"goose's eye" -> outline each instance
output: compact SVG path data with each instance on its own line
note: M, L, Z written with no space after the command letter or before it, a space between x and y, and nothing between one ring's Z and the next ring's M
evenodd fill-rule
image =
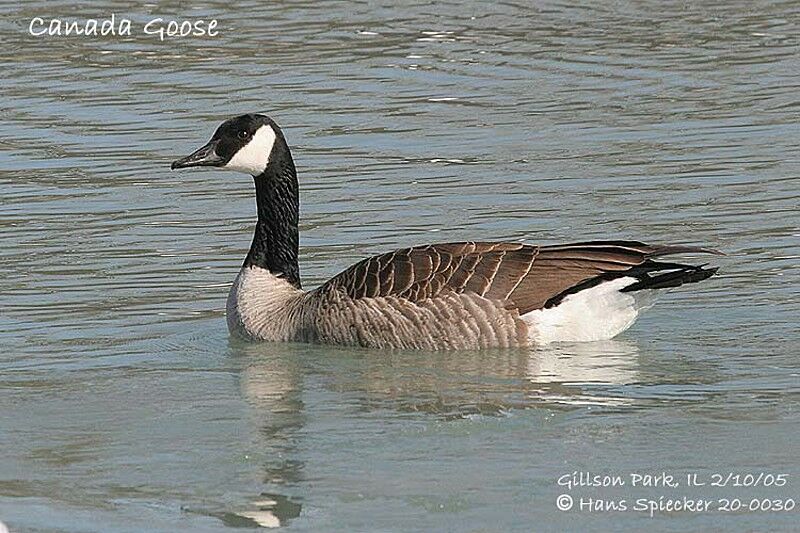
M247 138L249 135L248 131L242 130L237 133L238 138L243 140Z

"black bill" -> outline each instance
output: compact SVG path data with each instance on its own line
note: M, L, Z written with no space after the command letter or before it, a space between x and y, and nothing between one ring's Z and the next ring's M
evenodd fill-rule
M187 156L172 162L171 169L175 169L199 166L222 166L225 162L216 152L217 141L213 140L204 146Z

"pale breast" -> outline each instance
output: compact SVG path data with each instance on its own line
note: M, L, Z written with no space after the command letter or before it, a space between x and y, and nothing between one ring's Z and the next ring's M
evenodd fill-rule
M281 341L298 340L298 332L302 327L303 310L302 306L304 293L283 279L262 268L250 265L242 268L231 286L226 305L226 317L229 331L233 334L246 338L258 340Z

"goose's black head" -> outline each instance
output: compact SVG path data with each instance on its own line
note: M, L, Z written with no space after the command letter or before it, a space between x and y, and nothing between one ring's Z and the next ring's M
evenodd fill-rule
M261 175L274 155L288 150L282 132L275 122L267 116L259 114L245 114L225 121L219 126L209 142L191 154L175 161L171 165L172 169L200 166L217 167L246 173L255 176Z

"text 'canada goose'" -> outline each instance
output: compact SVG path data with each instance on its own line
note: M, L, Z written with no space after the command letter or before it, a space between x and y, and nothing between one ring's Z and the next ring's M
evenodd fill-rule
M463 242L426 245L402 249L364 259L309 292L302 290L298 261L299 187L294 163L282 131L272 119L262 114L245 114L223 122L208 143L190 155L172 163L173 169L205 165L247 173L254 177L258 218L251 246L227 299L227 321L230 333L254 340L293 341L385 348L438 350L528 346L558 341L589 341L609 339L628 329L642 310L652 305L654 292L704 280L715 274L718 269L655 260L663 256L685 253L721 254L715 250L689 246L650 245L634 241L598 241L542 246L510 242Z

